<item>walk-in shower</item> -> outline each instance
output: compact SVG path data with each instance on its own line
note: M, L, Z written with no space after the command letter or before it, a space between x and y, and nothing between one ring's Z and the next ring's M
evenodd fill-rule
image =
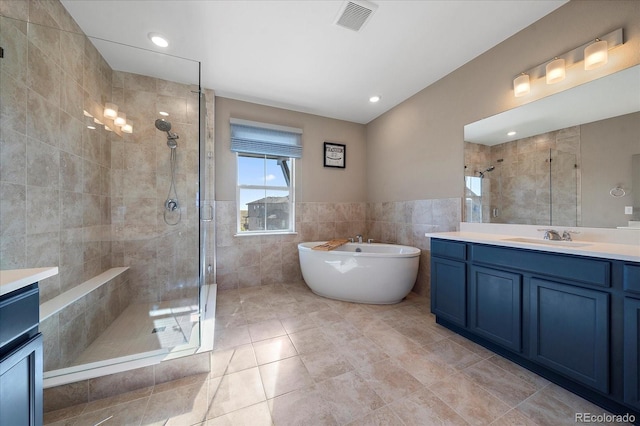
M172 127L170 122L161 118L155 120L155 127L159 130L167 133L167 145L170 149L170 170L171 180L168 195L165 201L165 209L163 215L164 222L168 225L176 225L181 221L182 213L178 199L175 182L177 150L177 140L180 137L176 134L171 132ZM173 218L171 217L171 213L174 213Z
M12 58L40 58L38 69L53 69L58 80L71 83L74 89L61 98L58 87L51 84L51 73L35 73L25 80L21 67L5 66L0 76L4 90L0 92L0 104L13 108L11 93L32 94L48 104L46 115L38 102L25 104L22 126L15 120L3 120L3 131L11 131L16 137L3 140L7 152L43 152L31 161L15 162L11 175L3 172L0 183L24 201L6 214L22 226L13 226L2 259L2 269L59 266L59 275L40 281L40 304L44 354L44 388L48 388L154 364L202 351L205 339L213 340L213 332L204 333L201 321L213 310L215 293L208 286L215 271L215 259L206 250L214 250L214 221L209 214L206 224L199 215L204 204L210 212L213 198L213 160L204 154L214 151L212 136L205 135L207 106L213 112L213 96L206 100L200 84L199 62L92 38L73 29L59 29L34 23L21 16L13 18L2 15L0 19L0 38L12 47ZM134 133L126 133L103 113L107 102L117 104L134 126ZM41 50L47 44L26 42L41 39L45 34L48 40L65 40L65 49ZM110 68L119 57L136 57L136 69ZM43 131L26 135L26 122L41 124ZM49 205L45 214L31 214L28 206ZM166 113L166 120L153 121ZM175 72L161 75L158 70ZM51 7L63 7L53 1ZM19 176L30 176L28 182Z

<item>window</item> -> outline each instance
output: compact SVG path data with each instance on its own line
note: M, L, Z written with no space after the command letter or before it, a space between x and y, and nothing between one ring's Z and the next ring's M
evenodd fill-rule
M238 221L237 228L239 233L264 233L293 232L295 223L294 208L294 160L301 157L301 130L232 119L231 124L231 150L237 153L237 198Z

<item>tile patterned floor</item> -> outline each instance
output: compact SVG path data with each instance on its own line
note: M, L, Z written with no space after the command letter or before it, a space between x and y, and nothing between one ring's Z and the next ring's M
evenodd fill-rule
M218 293L215 350L211 355L212 372L46 414L44 423L54 425L199 425L209 426L314 425L565 425L574 424L574 412L603 413L600 408L436 324L428 309L429 300L412 294L400 304L389 306L360 305L321 298L311 293L302 282L227 291Z

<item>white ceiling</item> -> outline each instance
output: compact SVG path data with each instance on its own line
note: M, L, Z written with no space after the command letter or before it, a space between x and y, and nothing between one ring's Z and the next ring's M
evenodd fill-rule
M376 0L378 7L364 27L358 32L335 25L335 20L343 4L342 0L255 0L251 1L235 0L61 0L65 7L88 36L202 62L202 87L215 90L216 95L361 123L367 123L411 96L562 5L567 0L464 0L411 0ZM191 83L197 82L197 66L187 61L166 60L110 43L94 42L113 69ZM169 39L170 45L165 49L153 46L146 35L151 32L161 33ZM369 104L368 98L375 94L383 96L378 104Z

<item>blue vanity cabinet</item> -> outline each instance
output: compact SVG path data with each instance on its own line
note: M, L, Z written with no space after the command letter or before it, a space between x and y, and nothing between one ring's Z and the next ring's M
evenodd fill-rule
M640 420L640 263L620 260L489 244L432 238L432 282L432 311L436 316L436 322L567 389L613 413L619 414L630 413Z
M609 393L609 329L610 325L609 304L609 294L603 291L563 284L545 279L530 278L530 359L553 370L604 393Z
M431 245L431 310L435 315L462 327L466 327L467 321L467 308L466 262L466 247L464 243L434 240Z
M521 352L522 348L522 291L523 279L521 274L472 265L470 269L469 304L469 327L471 331L485 338L510 349L516 352Z
M39 317L39 291L36 283L21 289L11 292L0 297L0 425L12 425L37 426L43 424L43 350L42 335L38 333Z
M640 306L640 299L626 297L624 301L624 402L640 410Z

